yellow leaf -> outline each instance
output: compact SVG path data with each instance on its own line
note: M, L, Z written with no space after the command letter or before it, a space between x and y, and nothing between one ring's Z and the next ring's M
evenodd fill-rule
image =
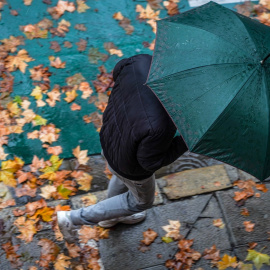
M75 99L78 95L75 90L71 90L73 91L67 91L66 94L66 98L63 99L65 100L69 103L73 101L74 99L75 101Z
M236 268L237 266L237 261L236 257L232 257L226 254L225 254L222 259L222 260L218 262L218 269L220 270L224 270L228 268L229 267L231 267Z
M79 185L80 185L79 189L82 190L86 191L90 190L91 186L91 183L93 179L93 177L87 173L82 173L84 174L76 179L76 180Z
M16 115L20 114L21 110L18 106L18 103L16 102L12 103L14 102L10 102L7 104L7 108L11 115Z
M38 209L37 210L34 215L33 215L28 218L36 220L39 217L37 216L41 216L42 220L46 222L52 221L52 216L54 213L54 209L46 206L47 207L45 207Z
M86 12L87 9L90 9L90 7L84 3L86 2L82 0L77 0L77 5L78 5L77 9L78 13Z
M40 100L38 99L42 99L43 95L42 96L42 91L41 87L37 86L33 89L33 90L31 94L30 95L35 97L35 99Z

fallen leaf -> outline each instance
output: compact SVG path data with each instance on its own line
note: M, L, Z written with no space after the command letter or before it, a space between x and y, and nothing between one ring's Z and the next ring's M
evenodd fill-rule
M83 0L76 0L77 4L77 9L78 13L81 13L86 12L87 9L91 9L90 8L87 4L86 5L84 0Z
M59 68L65 68L66 62L62 62L60 58L61 57L56 57L55 59L55 56L49 56L50 64L52 67Z
M236 268L237 266L237 259L236 257L232 257L226 254L222 257L222 260L218 262L218 269L220 270L224 270L228 268L229 267L231 267Z
M37 222L32 220L28 220L23 216L18 218L14 221L14 225L17 226L17 227L21 234L15 237L22 239L27 243L32 241L33 239L34 234L38 233L37 232L36 223Z
M143 235L144 239L140 241L142 242L141 243L145 244L147 246L149 245L157 238L158 234L154 231L152 229L148 228L144 233L143 231Z
M53 147L48 147L47 149L47 153L50 154L57 156L62 153L62 147L60 146L55 146Z
M96 204L97 200L97 197L95 195L91 194L88 194L80 198L84 206L88 206Z
M73 91L67 91L66 94L66 98L63 99L65 100L69 103L73 101L74 99L75 101L75 99L78 95L75 90L71 90Z
M270 259L269 255L258 252L254 250L248 250L248 254L245 260L248 260L253 262L257 270L261 269L262 265L265 264L270 265Z
M75 258L80 256L80 251L81 251L80 247L75 244L74 243L70 244L67 242L66 241L66 246L68 250L69 254L70 257Z
M243 208L242 210L241 208L241 215L245 216L249 216L250 214L247 208Z
M82 150L81 152L80 147L81 146L77 146L74 150L73 148L73 152L72 152L74 156L78 159L79 164L81 164L86 165L89 159L89 157L87 157L87 154L88 150Z
M68 256L66 256L62 253L60 254L58 254L58 255L55 262L54 263L54 269L59 270L64 270L70 266L71 262L68 260L72 259Z
M25 73L25 69L29 65L25 63L36 60L32 58L28 55L28 53L25 49L21 49L17 54L18 55L10 55L4 60L7 62L6 67L8 71L14 71L18 68L23 73Z
M252 232L254 229L255 223L251 223L251 221L244 221L243 224L245 226L245 230L248 232Z
M76 179L77 183L80 185L79 190L89 191L91 187L91 183L93 179L93 177L87 173L83 173L83 175L77 178Z
M41 191L40 196L45 197L43 198L48 199L52 198L53 193L57 191L56 187L51 185L47 185L43 187L41 187Z
M171 220L167 220L169 221L169 225L163 226L162 227L163 230L167 232L168 233L164 236L167 237L172 238L174 240L180 240L181 236L180 233L180 229L181 225L179 221L177 220L175 221Z
M214 219L213 221L213 225L221 229L222 229L226 226L225 225L222 220L223 219Z
M71 110L75 111L76 110L81 110L81 106L75 103L74 102L71 106Z

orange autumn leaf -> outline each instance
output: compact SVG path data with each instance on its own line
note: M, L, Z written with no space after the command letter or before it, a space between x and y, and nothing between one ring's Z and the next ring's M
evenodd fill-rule
M52 147L48 147L47 149L47 153L50 154L58 156L58 155L62 153L62 147L60 146L56 146Z
M52 216L54 212L54 209L46 206L42 208L41 208L36 211L34 215L31 216L29 215L26 216L30 218L30 219L34 219L35 220L40 216L44 222L48 222L52 220Z
M70 257L75 258L80 256L80 251L81 251L80 247L75 244L74 243L70 244L67 242L66 241L66 246L68 250L69 254Z
M251 221L244 221L243 224L245 226L245 230L248 232L252 232L254 230L255 224L256 223L251 223Z
M18 51L17 55L10 55L4 60L7 62L6 65L5 65L8 71L15 71L18 67L21 72L25 73L25 69L29 65L25 63L28 62L35 60L29 56L27 51L24 49L22 49Z
M14 199L9 199L5 201L0 203L0 209L1 209L5 208L9 206L13 206L17 204L16 203Z
M236 257L232 257L226 254L222 257L222 260L218 262L218 269L220 270L224 270L228 268L229 267L231 267L236 268L238 264L237 263L237 259Z
M15 192L17 197L21 197L26 195L31 197L35 197L36 195L36 193L37 189L35 188L31 188L28 184L24 184L22 188L16 188Z
M245 216L249 216L250 214L247 208L243 208L242 210L241 208L241 215Z
M149 245L153 242L154 242L154 241L158 235L156 232L149 228L144 232L143 231L143 235L144 239L140 241L142 242L140 243L142 243L148 246Z
M70 108L72 108L70 109L74 111L77 110L81 110L81 106L75 103L73 103Z
M265 193L266 192L269 190L267 189L265 184L256 184L256 189L257 189Z
M99 241L99 234L97 228L97 226L94 226L93 228L86 225L82 225L81 229L78 230L79 238L82 243L87 243L89 240L94 239L95 241Z
M63 99L65 100L69 103L73 101L74 99L75 101L75 99L78 95L76 92L76 90L71 90L73 91L67 91L66 94L66 98Z
M40 242L36 243L42 247L41 250L40 260L38 261L40 266L47 269L51 263L51 262L56 260L58 253L59 255L60 250L59 246L55 244L52 240L44 238L43 238L38 241Z
M47 203L46 202L43 198L39 200L34 202L30 202L25 205L26 210L25 208L26 213L27 213L31 216L35 214L36 210L47 206Z
M62 253L58 255L55 262L54 263L54 269L57 270L64 270L70 266L71 262L68 260L72 259L70 257L65 255Z
M40 169L44 168L46 165L43 158L42 159L38 159L38 158L35 154L32 161L32 165L31 163L30 166L31 172L36 172Z
M39 137L39 132L40 131L36 130L35 131L27 133L27 138L30 139L38 139Z
M207 260L211 260L211 263L214 265L216 265L219 260L221 259L220 256L220 250L218 250L216 249L216 245L214 245L209 249L205 249L203 253L203 256L202 257Z
M35 220L25 220L27 219L24 216L17 218L14 223L15 227L16 225L21 234L18 236L16 237L23 240L27 243L32 241L34 234L36 234L37 233L36 222Z

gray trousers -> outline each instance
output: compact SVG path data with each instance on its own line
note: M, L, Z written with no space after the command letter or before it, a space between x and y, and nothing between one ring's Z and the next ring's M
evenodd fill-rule
M71 210L71 219L74 225L93 225L101 221L124 216L128 216L145 210L152 207L154 201L155 193L155 177L154 173L151 177L138 181L130 180L121 176L114 171L108 166L113 175L109 182L108 189L107 199L99 202L97 204L75 210ZM102 154L102 155L105 160L103 153Z

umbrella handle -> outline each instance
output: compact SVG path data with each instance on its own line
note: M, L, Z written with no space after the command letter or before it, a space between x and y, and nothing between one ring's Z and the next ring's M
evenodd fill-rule
M264 59L260 61L261 65L263 65L266 60L270 57L270 54L268 54Z

